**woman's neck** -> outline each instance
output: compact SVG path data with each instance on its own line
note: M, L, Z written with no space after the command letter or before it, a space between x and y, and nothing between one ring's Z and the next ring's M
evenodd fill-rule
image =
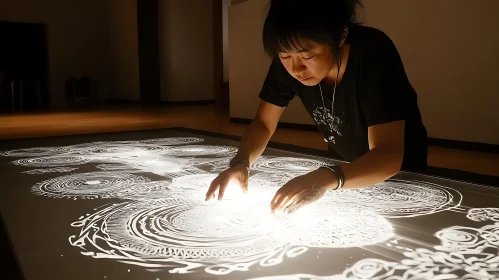
M346 42L345 42L340 49L341 64L339 68L339 74L338 71L338 65L335 65L328 74L325 79L325 82L333 84L336 82L338 85L340 83L342 79L345 72L348 61L349 54L350 50L350 43Z

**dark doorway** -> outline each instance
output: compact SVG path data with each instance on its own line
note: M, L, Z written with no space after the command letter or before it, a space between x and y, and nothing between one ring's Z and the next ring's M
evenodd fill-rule
M141 102L148 104L159 104L161 100L161 92L159 54L158 14L158 0L138 0L137 3L138 37L139 57L139 77Z
M49 71L47 37L46 26L42 24L0 21L0 113L7 113L26 112L38 110L48 109L50 104L49 85Z

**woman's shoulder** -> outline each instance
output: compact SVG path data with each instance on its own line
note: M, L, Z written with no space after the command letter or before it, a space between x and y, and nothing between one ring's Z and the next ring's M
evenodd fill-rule
M395 44L392 40L386 33L379 29L372 27L358 25L353 27L347 39L355 50L356 55L365 59L375 61L390 59L399 59L399 53Z

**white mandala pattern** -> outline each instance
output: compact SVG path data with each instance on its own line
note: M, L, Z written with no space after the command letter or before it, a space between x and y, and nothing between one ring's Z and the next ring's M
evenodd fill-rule
M435 236L440 240L440 244L431 249L423 248L404 248L402 253L403 257L401 261L390 261L374 258L363 259L354 264L351 268L346 269L343 273L329 276L318 276L310 274L284 275L276 277L268 277L252 278L247 280L268 280L272 279L301 280L335 280L344 279L401 280L426 279L459 279L464 280L499 279L499 223L495 222L478 228L455 226L438 231ZM469 210L468 217L476 217L476 213L480 213L480 220L493 220L499 212L499 208L476 208Z
M398 218L411 217L431 214L452 209L460 206L462 199L462 194L453 189L438 185L420 182L411 182L392 179L367 188L346 191L334 192L329 192L325 195L332 203L337 201L347 203L351 203L371 209L386 217L393 218Z
M31 170L22 172L22 173L26 174L30 174L32 175L37 174L56 173L65 173L74 171L78 169L79 168L67 167L56 167L54 168L36 169Z
M204 141L205 140L201 138L191 137L172 137L168 138L160 138L144 140L139 141L139 143L151 144L163 146L173 146L191 144L200 143Z
M422 182L390 180L365 189L329 192L314 204L306 206L290 216L271 215L269 209L270 200L278 189L290 180L325 165L333 165L333 161L292 157L262 157L253 165L249 183L249 192L243 197L236 187L229 187L222 202L204 202L204 195L209 185L219 172L225 169L237 149L231 146L199 145L205 139L192 137L175 137L133 141L96 142L60 147L31 148L2 152L0 156L19 157L11 163L19 166L39 168L22 172L29 175L71 172L84 165L99 171L65 175L43 181L32 187L33 194L57 198L80 199L119 199L123 201L104 208L91 215L83 216L71 225L80 231L69 239L71 245L80 249L83 255L99 259L110 259L147 268L166 269L171 273L191 273L201 271L217 275L248 271L255 266L278 266L287 259L300 257L312 248L328 249L361 247L384 243L394 237L394 230L388 219L416 217L456 209L461 205L462 195L456 190L438 185ZM441 244L428 248L398 248L404 260L391 262L376 258L361 259L342 273L329 276L316 276L312 274L283 275L257 279L312 279L317 280L360 279L407 280L432 278L439 279L499 279L499 208L473 208L467 214L468 220L479 223L490 223L476 228L459 226L449 227L434 234Z
M35 185L32 189L35 194L51 197L81 199L111 198L124 197L133 193L133 188L136 184L140 184L149 181L146 177L123 173L113 172L93 172L89 173L72 174L44 181Z
M70 151L70 149L65 147L40 147L38 148L32 148L20 149L2 152L0 152L0 156L19 157L33 157L50 156L68 152Z
M332 162L311 159L290 157L263 157L253 164L251 168L252 170L266 172L268 173L281 172L306 173L314 170L320 167L332 164Z
M180 146L173 149L168 150L166 154L173 156L185 157L198 156L213 156L217 157L230 156L236 155L234 154L237 153L237 148L229 146L201 145L190 145L186 146Z
M251 203L243 203L237 200L209 203L178 196L174 198L167 198L120 204L102 210L73 224L74 227L80 228L79 236L71 236L70 243L84 250L83 254L95 257L131 261L138 265L161 267L176 267L170 270L171 273L186 273L201 269L214 274L227 274L237 271L247 271L252 265L275 266L283 262L284 256L295 257L308 250L309 247L334 248L370 245L388 240L393 234L391 224L380 216L353 208L329 209L308 209L319 217L330 216L330 222L323 219L309 220L305 218L303 226L297 226L296 217L273 217L268 209L268 202L258 201ZM99 245L95 244L95 240L100 240Z
M45 168L56 167L71 166L82 165L86 163L90 162L90 159L82 156L76 156L70 155L66 156L62 155L63 156L53 156L41 157L25 159L20 159L13 162L14 164L22 166L31 167L40 167Z

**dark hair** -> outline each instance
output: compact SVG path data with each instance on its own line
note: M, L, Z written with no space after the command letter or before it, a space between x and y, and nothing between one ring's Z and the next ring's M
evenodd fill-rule
M357 4L361 5L361 0L271 0L269 10L264 24L263 33L263 41L264 49L267 55L273 58L280 52L284 51L295 52L303 49L299 42L298 38L303 38L312 40L318 43L326 44L330 46L336 58L339 54L338 46L344 34L344 28L356 24L356 10Z

